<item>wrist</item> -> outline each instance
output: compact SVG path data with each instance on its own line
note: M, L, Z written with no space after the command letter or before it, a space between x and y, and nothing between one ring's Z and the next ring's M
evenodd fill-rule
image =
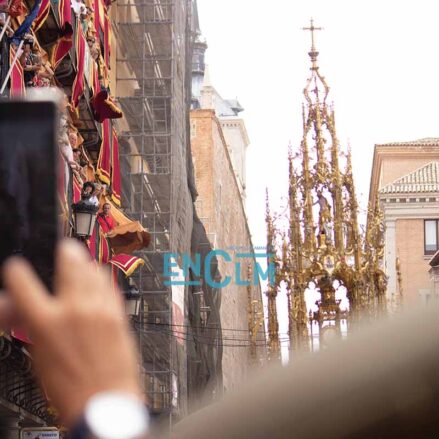
M135 394L117 391L108 391L94 394L87 402L84 408L82 415L70 431L69 439L89 439L93 438L102 439L139 439L143 438L148 434L149 428L149 415L145 405L142 402Z

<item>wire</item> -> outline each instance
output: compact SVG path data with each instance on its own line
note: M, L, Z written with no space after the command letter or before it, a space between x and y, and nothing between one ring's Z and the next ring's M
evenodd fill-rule
M166 323L157 323L154 322L150 323L146 323L146 325L168 326L173 327L181 327L193 329L219 329L222 331L244 332L248 333L250 331L247 329L242 329L234 328L236 329L228 328L217 327L202 326L182 325ZM282 332L278 334L288 335L288 333L286 332Z
M226 343L220 342L219 337L217 342L213 342L214 338L212 337L193 334L190 334L186 332L181 332L169 330L158 328L151 330L147 330L141 327L138 327L140 333L150 333L156 331L164 334L170 336L174 337L180 340L191 342L197 342L205 345L217 347L241 347L246 348L254 346L259 347L264 347L268 344L266 340L256 340L254 341L246 339L234 339L236 338L229 339L225 338L220 340L224 340L232 342L243 342L238 344ZM280 338L279 341L281 344L289 341L289 338ZM210 342L199 340L203 338L207 338Z
M208 326L202 326L182 325L178 325L171 323L158 323L152 322L154 323L147 323L144 325L159 326L165 326L181 328L198 329L202 329L206 330L211 329L217 329L222 331L220 332L227 331L244 332L248 333L251 331L248 329L236 329ZM279 332L279 335L283 335L288 336L288 332Z

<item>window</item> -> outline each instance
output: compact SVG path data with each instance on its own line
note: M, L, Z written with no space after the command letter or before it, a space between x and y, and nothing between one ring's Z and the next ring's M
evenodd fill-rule
M424 255L432 255L436 253L439 248L438 237L438 232L439 220L424 220Z

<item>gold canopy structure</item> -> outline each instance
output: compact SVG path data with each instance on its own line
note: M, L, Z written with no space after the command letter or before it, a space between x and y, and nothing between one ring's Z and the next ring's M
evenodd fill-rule
M311 19L311 26L303 29L311 31L312 45L309 54L311 61L311 74L304 89L303 122L303 136L299 149L289 152L289 201L287 233L274 230L272 218L267 211L268 242L276 242L276 284L273 291L269 290L269 302L276 292L286 289L288 299L289 333L290 349L310 349L309 334L317 324L319 328L319 345L324 346L328 332L341 334L341 321L347 319L349 328L362 318L374 318L385 310L386 276L382 269L383 245L383 221L378 202L368 214L368 226L365 234L360 233L358 207L352 168L350 147L342 151L337 137L334 106L328 103L329 86L319 70L317 59L319 53L316 49L314 32L322 29L315 27ZM305 299L305 291L311 286L316 289L320 297L316 302L317 310L309 311ZM275 353L278 348L277 315L269 319L269 334ZM336 299L336 291L340 288L344 289L349 303L348 309L340 309L340 299Z

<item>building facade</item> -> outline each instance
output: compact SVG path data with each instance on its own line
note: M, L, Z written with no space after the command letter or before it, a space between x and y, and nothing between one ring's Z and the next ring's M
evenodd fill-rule
M222 280L231 279L229 283L220 288L221 301L220 314L223 336L222 369L224 390L232 389L245 380L252 365L263 363L265 358L265 334L263 320L258 320L257 312L263 312L262 297L260 283L253 280L254 258L239 258L242 253L255 253L252 242L240 190L226 140L220 122L216 116L214 109L200 109L191 111L191 133L196 182L199 195L196 205L197 212L204 225L213 249L226 251L231 260L219 258L218 269ZM247 341L249 331L256 331L254 335L254 350L252 355L252 343ZM244 285L250 281L251 285ZM237 269L236 263L240 264Z
M372 205L377 202L381 204L385 225L385 269L388 277L387 300L397 306L402 299L404 304L408 306L418 303L427 303L432 294L432 285L429 262L438 250L439 188L439 139L427 138L408 142L398 142L375 145L370 192L370 201Z
M208 69L204 62L204 57L207 46L198 29L193 62L192 80L191 143L195 172L195 178L198 195L196 203L196 211L206 230L212 249L225 251L230 261L223 257L218 258L218 273L221 280L232 279L219 289L221 304L219 312L223 333L222 366L222 383L224 391L234 388L246 378L251 367L257 364L263 364L266 358L265 335L261 287L258 280L254 282L255 260L253 256L240 258L242 254L255 254L248 224L245 208L246 186L246 151L249 141L244 121L239 114L244 110L237 100L229 100L222 98L211 82Z
M60 163L59 195L64 234L71 236L76 232L71 206L81 200L84 183L90 182L100 189L98 196L100 208L107 202L111 208L111 230L106 222L97 221L93 234L87 242L91 254L99 263L108 265L122 292L138 295L140 304L132 319L142 357L139 370L153 420L162 420L169 425L187 412L188 378L191 370L191 386L203 388L206 382L216 376L216 339L221 337L219 318L209 346L201 352L188 324L188 314L200 320L199 306L194 312L189 287L177 288L164 285L164 255L170 252L191 254L203 240L204 229L196 228L193 202L196 198L189 142L189 120L194 1L190 0L129 2L122 0L114 4L99 0L50 2L44 1L35 4L36 19L23 31L20 26L26 16L31 16L30 8L13 8L13 1L6 13L6 33L2 33L0 74L3 99L25 96L31 88L55 87L65 94L65 108L62 113L62 126L59 133ZM32 360L26 348L26 342L13 333L1 337L0 373L3 381L0 409L10 426L11 439L18 438L21 427L53 425L57 420L31 374ZM24 56L21 51L30 44L32 54ZM197 374L199 368L205 370L205 377ZM36 74L25 73L35 66ZM201 325L194 323L199 333Z

